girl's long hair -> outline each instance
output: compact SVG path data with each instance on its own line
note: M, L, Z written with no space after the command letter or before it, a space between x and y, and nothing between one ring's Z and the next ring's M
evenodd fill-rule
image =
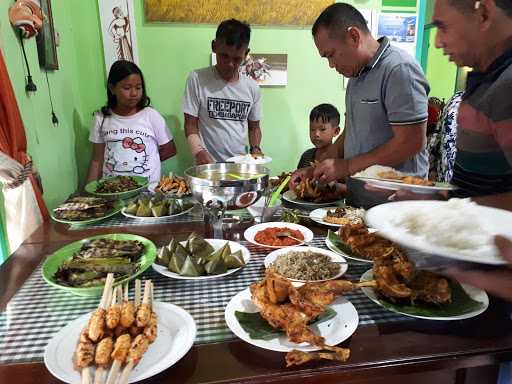
M117 100L115 95L110 91L109 86L115 86L120 81L133 74L137 74L140 76L142 84L142 91L143 91L141 99L136 106L140 109L142 109L150 105L150 98L147 96L144 78L141 70L135 63L124 60L120 60L113 63L110 69L107 82L107 104L100 109L104 117L111 114L111 110L117 105Z

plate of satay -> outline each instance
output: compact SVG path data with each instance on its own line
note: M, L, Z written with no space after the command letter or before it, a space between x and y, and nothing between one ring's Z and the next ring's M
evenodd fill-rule
M351 303L341 296L369 283L355 283L345 280L334 280L305 284L297 288L287 279L275 273L270 267L262 280L252 283L250 287L240 292L231 299L225 310L225 320L231 331L242 340L258 347L274 351L287 352L286 359L287 366L301 364L311 360L323 358L332 360L345 361L349 358L350 350L335 346L349 338L356 330L359 320L357 311ZM320 350L322 353L311 352Z
M137 382L153 376L178 362L192 347L196 333L196 326L194 320L190 314L178 306L153 300L153 285L151 281L146 281L142 297L140 280L136 280L134 297L130 300L127 285L123 294L120 286L112 289L112 275L109 275L99 307L92 312L83 315L69 323L53 336L45 349L44 362L48 370L57 378L68 383L91 383L123 384Z
M451 191L458 188L450 183L438 182L407 174L385 166L375 165L366 169L351 176L352 178L361 180L367 183L368 185L388 190L408 190L417 193L433 193L445 191Z

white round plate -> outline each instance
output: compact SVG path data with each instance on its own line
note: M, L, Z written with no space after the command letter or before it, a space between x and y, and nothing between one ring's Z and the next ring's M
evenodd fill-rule
M457 187L448 183L436 182L434 186L419 185L409 184L398 181L391 179L383 179L367 177L356 176L352 176L353 178L362 180L368 184L382 189L391 190L408 190L412 192L419 193L424 193L428 194L435 193L442 191L449 191L456 190Z
M433 210L442 208L448 201L402 201L379 205L367 211L365 219L367 225L377 229L383 236L404 246L430 254L458 260L478 263L499 265L508 263L499 256L499 255L491 240L488 245L469 250L459 250L431 243L426 238L412 234L405 229L395 223L398 218L407 213L415 213L427 209ZM491 235L499 234L510 237L512 233L512 212L483 206L476 205L472 207L472 214L477 215ZM460 211L459 215L464 215L464 211Z
M285 335L269 340L261 340L251 339L249 335L240 325L235 315L235 311L248 312L259 312L258 308L252 303L249 287L235 295L229 302L225 311L225 321L232 332L238 337L246 342L258 347L273 351L284 352L288 352L297 349L303 351L312 351L319 350L322 348L306 343L299 344L290 342ZM319 324L310 327L317 334L325 338L325 344L334 346L349 338L356 331L359 321L358 312L353 305L343 297L340 296L329 306L338 313L334 318Z
M328 249L329 249L335 253L347 259L363 263L373 264L373 261L369 259L360 257L353 256L346 253L339 249L336 245L332 243L328 237L326 237L325 242L326 245Z
M272 158L267 156L259 157L255 159L249 154L245 154L247 155L242 155L231 157L225 160L228 162L232 162L242 164L264 164L272 162Z
M343 199L338 200L329 202L319 203L300 200L297 196L294 191L289 190L282 194L283 199L291 203L303 206L307 208L312 209L322 207L326 207L334 205L338 206L343 205L344 201Z
M431 320L449 321L454 320L461 320L474 317L484 312L488 308L489 300L487 293L484 291L475 287L465 284L461 284L462 288L465 290L469 297L476 301L483 303L483 307L478 309L461 315L437 317L438 316L422 316L396 310L392 308L384 307L381 302L376 291L370 287L362 287L361 289L366 296L375 303L393 312L416 318ZM360 279L361 282L366 281L373 280L373 271L370 269L363 274Z
M166 219L179 216L187 213L194 209L195 205L194 205L189 208L181 212L176 214L157 217L147 217L137 216L132 214L126 213L126 207L123 207L121 211L122 215L126 217L134 219L139 220L142 222L155 222L163 221Z
M333 227L338 228L342 226L343 225L332 223L330 223L323 220L326 216L328 211L330 211L334 210L340 206L330 206L332 207L328 207L318 208L310 212L309 217L309 218L317 223L324 225ZM364 216L362 219L363 219L364 222Z
M192 346L196 335L196 324L191 315L183 309L170 303L154 302L154 309L158 317L158 335L155 341L151 344L141 360L135 367L130 376L129 383L137 382L150 377L170 367L180 360L189 350ZM68 383L81 383L80 372L73 368L72 358L81 332L93 312L83 315L69 323L54 335L46 347L44 355L44 362L48 370L57 378Z
M275 250L271 252L265 257L264 262L265 267L267 268L276 260L279 255L285 254L289 252L307 252L307 251L324 254L330 257L331 261L336 262L345 263L340 265L340 269L339 273L327 279L319 280L306 280L294 279L283 276L284 277L291 281L298 282L315 282L331 280L338 278L346 272L348 268L348 264L346 263L346 259L334 252L320 248L316 247L303 247L288 247L280 249Z
M273 246L261 244L253 240L258 232L267 228L288 228L294 230L298 230L303 234L304 240L302 243L291 245L296 246L312 241L314 236L311 230L301 225L293 223L281 222L268 222L254 225L245 230L244 234L244 238L249 242L256 245L263 247L275 249L286 248L291 246Z
M152 266L155 271L156 271L162 275L176 279L189 280L206 280L219 278L224 276L229 275L244 267L230 269L226 272L222 274L214 275L208 275L195 277L187 276L182 276L169 270L167 267L160 265L154 262ZM240 244L235 242L221 239L204 239L216 250L221 248L228 242L232 252L237 252L235 251L241 250L246 266L249 262L251 257L250 252L247 248ZM185 245L187 241L183 241L179 244Z

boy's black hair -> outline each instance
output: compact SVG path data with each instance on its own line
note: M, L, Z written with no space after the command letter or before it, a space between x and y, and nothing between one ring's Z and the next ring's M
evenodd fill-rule
M317 106L312 109L309 116L310 122L321 120L323 124L324 123L331 123L332 126L335 127L339 126L340 120L340 115L336 107L330 104L325 104L325 103Z
M333 35L338 36L347 31L348 27L356 27L363 32L370 35L370 31L368 27L367 22L364 17L356 8L349 4L345 3L334 3L325 9L316 20L312 28L312 35L315 37L320 27L326 28L329 32L329 35Z
M250 37L251 31L249 24L240 21L235 19L229 19L221 22L217 29L215 39L218 41L223 41L226 45L231 46L235 46L237 50L243 47L248 47L250 41Z
M109 85L115 86L120 81L133 74L137 74L140 76L142 84L142 91L143 91L141 99L137 105L141 109L142 109L150 105L150 98L147 96L144 78L141 70L135 63L124 60L120 60L113 63L110 69L107 81L107 104L101 108L101 112L106 116L110 115L112 110L117 104L116 96L109 90Z

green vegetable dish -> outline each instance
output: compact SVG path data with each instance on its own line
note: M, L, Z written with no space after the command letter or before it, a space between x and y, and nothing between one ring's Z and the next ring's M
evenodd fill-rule
M170 271L184 277L198 277L225 274L228 270L241 268L246 265L246 260L241 249L235 252L231 248L228 241L223 242L222 246L216 249L211 243L193 232L186 241L180 242L173 238L168 245L161 248L157 254L156 264L166 267ZM213 240L216 242L220 240Z
M69 244L55 252L47 258L43 265L42 271L44 279L49 283L57 287L79 295L89 296L100 295L108 273L114 273L115 285L124 282L140 274L152 264L156 256L156 248L154 244L144 237L127 234L115 234L111 235L99 235Z

